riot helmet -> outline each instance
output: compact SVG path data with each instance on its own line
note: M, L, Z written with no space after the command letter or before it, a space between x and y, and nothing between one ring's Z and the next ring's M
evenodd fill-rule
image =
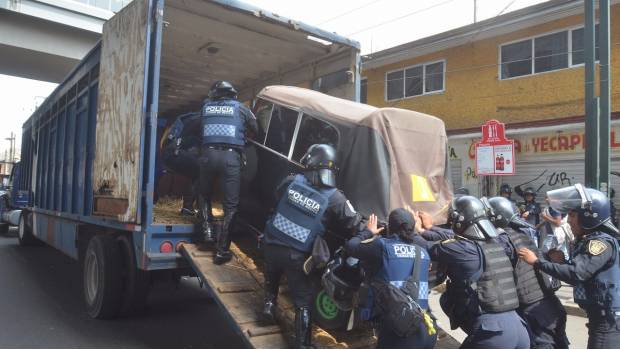
M470 195L470 193L468 189L463 187L457 188L459 189L454 190L454 197L458 197L466 195Z
M238 94L237 90L234 87L230 82L226 81L216 81L212 86L209 92L209 98L212 100L216 100L226 98L236 99Z
M532 187L527 187L523 192L524 196L531 195L535 198L537 194L536 190Z
M322 284L327 295L329 295L339 309L347 312L353 308L353 298L360 286L364 278L363 270L362 270L358 259L352 257L344 258L341 253L337 252L335 258L327 264L326 269L322 277Z
M450 213L453 231L458 235L467 238L475 240L486 240L489 238L496 237L498 234L495 228L486 215L486 209L483 203L478 198L471 196L461 196L454 199L451 204Z
M501 196L505 193L509 194L508 195L508 197L510 197L512 193L512 189L510 185L505 183L503 183L500 187L499 195Z
M511 201L506 198L501 196L497 196L488 199L483 197L481 200L487 209L487 215L496 228L505 228L512 224L521 227L534 227L522 219L520 217L516 211Z
M336 163L336 150L331 145L325 144L316 144L311 146L310 146L305 154L300 160L301 165L305 167L304 173L306 177L313 185L317 186L336 187L336 174L338 170Z
M577 212L579 220L579 226L585 230L591 230L598 229L609 233L618 234L618 230L611 221L611 215L610 202L605 194L597 190L591 188L587 188L580 184L546 192L551 207L555 210L561 213L566 214L572 211Z

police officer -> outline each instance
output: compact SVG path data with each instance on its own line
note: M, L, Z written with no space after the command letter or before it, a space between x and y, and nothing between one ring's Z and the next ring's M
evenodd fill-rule
M311 347L311 308L314 292L310 278L303 273L303 264L311 253L315 239L331 233L336 233L349 237L360 229L361 217L342 193L336 189L336 151L332 146L324 144L311 145L300 161L304 168L303 174L292 175L286 178L278 187L276 194L279 199L274 215L267 222L264 235L265 249L265 301L263 315L269 322L274 320L280 278L285 272L295 307L295 347Z
M199 157L201 117L199 113L192 113L181 114L167 130L162 139L162 160L165 166L174 171L188 178L192 181L192 186L187 186L183 194L183 205L181 210L181 214L187 216L195 216L194 205L195 198L194 193L200 171Z
M550 205L556 210L562 213L568 213L568 222L576 239L570 263L555 263L548 261L526 248L519 249L519 256L529 264L533 265L535 270L544 272L574 286L574 301L586 311L589 321L587 325L589 331L588 348L620 348L620 269L618 235L618 229L610 222L610 202L603 192L577 185L547 192Z
M528 324L532 334L532 348L568 348L568 342L565 331L567 318L565 309L555 294L555 290L560 288L559 281L539 271L535 271L532 267L519 259L517 253L518 249L524 247L531 249L539 254L538 250L532 239L526 234L512 227L526 227L527 225L512 208L512 203L504 197L494 197L482 202L488 205L488 216L500 233L498 239L504 244L505 250L513 266L519 301L518 313Z
M519 304L512 266L502 247L495 239L498 233L486 216L485 207L479 199L471 196L463 196L454 199L451 205L450 214L455 237L433 245L429 251L432 260L442 265L449 279L446 290L440 298L440 303L445 313L449 316L452 329L460 327L469 335L462 344L462 348L529 348L530 344L528 332L524 323L515 311Z
M377 228L377 216L371 215L366 229L360 232L346 243L345 248L348 255L360 259L360 260L371 286L378 281L379 285L389 283L400 288L409 277L416 283L417 293L413 292L412 298L425 312L429 313L428 298L428 274L430 263L428 252L424 247L427 243L413 231L416 225L413 214L405 209L396 209L390 213L388 226L390 231L384 236L379 235L384 228ZM434 331L429 332L429 327L423 324L419 324L420 330L415 334L408 337L399 336L382 321L379 313L378 348L433 348L438 337ZM373 305L377 306L377 300ZM434 322L431 329L434 330ZM380 308L375 308L375 312Z
M206 197L207 215L206 220L209 222L213 220L211 205L214 184L218 179L223 191L223 198L224 220L222 229L217 239L217 252L214 258L214 263L221 264L228 262L232 256L229 250L230 243L229 232L230 225L236 213L239 200L241 172L247 133L255 134L258 128L256 119L252 112L247 107L237 100L237 92L231 83L224 81L214 83L209 93L209 100L202 106L202 153L200 173L202 184L202 192Z
M515 186L515 192L524 199L524 202L520 204L520 208L522 213L521 216L530 224L534 226L538 226L540 222L540 215L542 211L540 205L535 200L537 193L533 187L528 187L523 191L520 186Z
M511 198L512 192L512 188L509 184L503 183L500 187L499 196L503 197L507 199L511 202L514 209L517 212L518 208L515 200Z

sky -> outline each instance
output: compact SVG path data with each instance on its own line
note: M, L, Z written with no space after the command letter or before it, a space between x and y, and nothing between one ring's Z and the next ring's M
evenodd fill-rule
M294 0L243 0L248 3L283 16L309 24L360 41L363 54L371 53L473 23L474 19L474 0ZM53 90L57 84L1 75L0 76L0 160L4 158L5 151L9 146L9 141L5 140L13 132L18 135L18 148L20 144L22 124ZM539 3L546 0L477 0L477 17L479 21Z

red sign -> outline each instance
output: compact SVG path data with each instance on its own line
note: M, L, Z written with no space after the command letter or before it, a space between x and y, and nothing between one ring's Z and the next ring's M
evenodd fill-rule
M482 126L482 140L476 144L476 150L475 154L476 162L476 175L514 175L515 171L514 140L508 140L505 136L505 125L496 120L490 120Z

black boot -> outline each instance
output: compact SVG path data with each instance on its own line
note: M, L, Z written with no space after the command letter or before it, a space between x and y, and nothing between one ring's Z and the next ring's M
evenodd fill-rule
M262 314L263 321L270 324L275 324L276 319L276 297L272 294L266 294L265 296L263 309Z
M294 347L301 349L313 348L311 341L312 335L312 325L310 311L308 307L296 308L295 319L295 342Z
M229 230L230 224L234 215L234 211L233 213L227 213L224 218L222 229L217 238L217 252L214 258L214 262L217 266L228 262L232 259L232 255L229 249L231 243L229 235Z

